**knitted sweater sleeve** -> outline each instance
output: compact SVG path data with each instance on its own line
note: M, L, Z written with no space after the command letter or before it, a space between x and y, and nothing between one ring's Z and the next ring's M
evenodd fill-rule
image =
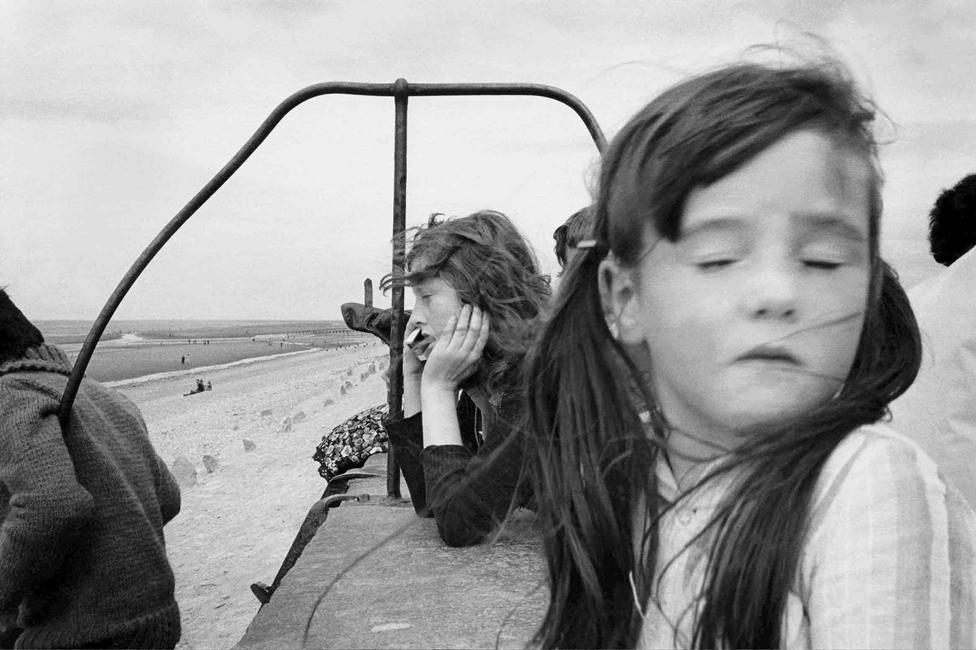
M180 511L181 505L181 493L177 482L162 459L156 456L157 468L157 484L156 488L163 522L165 524L172 520Z
M451 546L463 546L481 543L519 501L520 485L523 472L523 450L518 425L522 412L521 402L511 400L504 403L494 415L484 444L474 453L462 445L437 445L424 448L422 456L428 498L442 539Z
M9 495L9 509L0 526L0 612L8 612L17 607L33 586L56 575L76 535L88 522L93 513L94 503L92 495L76 480L73 463L65 446L57 417L58 401L52 396L12 379L3 378L0 382L0 480Z
M114 398L127 409L131 417L139 423L139 434L145 437L145 442L155 462L154 478L156 495L159 504L161 517L164 524L168 523L180 512L181 504L181 495L179 485L163 460L159 456L153 448L148 438L148 429L138 407L127 397L120 393L115 393Z

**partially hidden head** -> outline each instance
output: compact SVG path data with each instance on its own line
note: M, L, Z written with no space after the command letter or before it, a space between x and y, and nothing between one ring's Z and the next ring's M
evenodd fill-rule
M404 282L412 288L415 296L413 319L420 327L424 335L436 338L441 335L447 320L465 303L481 308L490 318L489 338L473 381L483 381L491 393L511 389L530 340L533 322L545 308L550 292L548 279L539 273L538 266L530 246L508 217L496 211L483 210L461 218L445 219L433 214L426 225L416 230L407 252Z
M779 644L779 622L795 569L816 473L837 444L856 427L883 418L887 404L911 385L921 360L917 325L897 276L879 255L882 180L872 126L876 111L837 62L826 61L789 67L747 63L730 65L683 81L652 100L619 131L604 154L594 210L594 241L568 270L527 363L528 424L537 448L534 471L547 540L552 601L537 639L544 645L575 646L634 645L653 578L657 532L634 529L635 508L644 503L650 520L657 516L657 481L649 466L662 453L674 454L679 432L702 443L680 450L689 454L731 452L724 469L741 468L745 477L726 498L731 506L710 523L716 533L693 644L762 647ZM773 541L761 534L773 524L783 533Z
M950 265L976 245L976 174L970 174L963 178L954 187L944 190L938 197L929 215L929 241L931 253L935 261L946 266Z
M28 348L34 347L43 343L44 339L41 333L26 317L12 301L4 289L0 288L0 363L20 359Z
M593 209L588 206L574 213L553 232L554 250L560 267L565 268L574 258L578 251L576 247L581 242L592 238L593 220Z

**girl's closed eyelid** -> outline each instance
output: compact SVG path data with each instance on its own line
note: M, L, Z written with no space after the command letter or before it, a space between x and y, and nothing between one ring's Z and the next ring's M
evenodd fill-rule
M734 264L742 259L741 255L730 253L717 253L719 254L703 255L694 256L689 260L691 264L699 269L707 271L712 271L724 268Z
M819 270L834 270L844 265L844 261L806 259L801 262L807 267Z

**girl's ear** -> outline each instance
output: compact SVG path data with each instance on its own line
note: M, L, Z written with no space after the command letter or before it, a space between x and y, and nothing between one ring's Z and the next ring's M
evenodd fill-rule
M640 311L639 296L632 269L625 267L611 254L601 262L598 271L598 282L603 310L609 327L618 341L626 345L636 345L644 342L643 334L639 326L640 321L639 316Z

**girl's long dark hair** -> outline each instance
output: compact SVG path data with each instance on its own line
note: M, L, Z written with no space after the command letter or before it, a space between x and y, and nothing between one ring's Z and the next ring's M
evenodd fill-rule
M603 161L596 204L595 246L570 264L551 313L526 361L527 428L534 447L531 470L536 482L551 589L549 608L535 640L545 647L612 647L636 645L658 554L657 519L669 507L658 494L653 467L666 442L667 427L621 346L610 335L601 304L597 278L600 261L611 253L625 266L635 266L644 246L647 225L672 242L679 237L684 201L692 190L728 175L784 136L802 128L816 130L867 159L874 169L869 224L872 273L861 337L853 367L836 397L791 423L769 427L732 452L718 474L734 469L738 479L708 527L712 547L692 642L699 647L780 647L780 632L787 594L794 582L816 482L826 459L853 428L882 419L889 402L908 388L917 373L921 352L918 329L906 296L895 275L878 254L881 178L870 126L875 112L835 62L782 69L753 64L734 65L691 79L668 90L639 112L613 140ZM645 428L637 414L644 399L651 417Z

